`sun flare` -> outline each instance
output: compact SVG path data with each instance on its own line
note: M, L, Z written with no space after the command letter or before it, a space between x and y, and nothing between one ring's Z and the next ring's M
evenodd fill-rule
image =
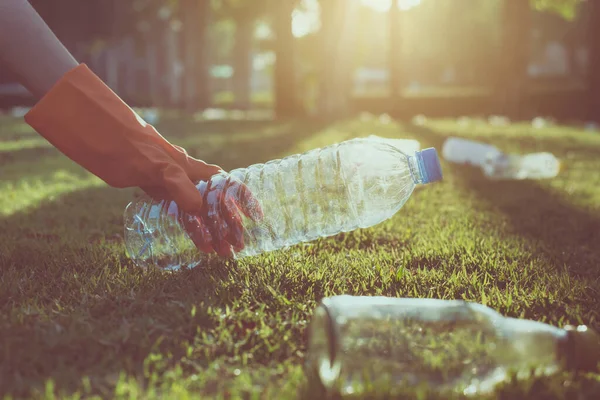
M362 3L378 11L384 12L389 10L392 4L392 0L361 0ZM421 0L397 0L398 6L401 10L407 10L414 7L418 6L421 2Z

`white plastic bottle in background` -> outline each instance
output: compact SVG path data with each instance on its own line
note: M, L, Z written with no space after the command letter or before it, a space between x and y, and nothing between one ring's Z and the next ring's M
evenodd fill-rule
M456 137L450 137L444 143L442 153L445 160L460 164L467 164L481 168L485 176L491 179L509 179L513 180L534 179L549 179L557 176L560 170L560 162L553 154L546 152L541 152L522 155L518 154L508 154L501 151L496 147L490 144L475 141Z
M505 154L489 155L481 169L488 178L495 179L510 179L514 180L533 179L549 179L557 176L560 170L560 162L555 156L550 153L545 152L535 153L523 155L511 154Z
M489 157L493 157L502 154L498 148L489 144L456 137L450 137L445 142L442 149L442 154L445 160L459 164L469 164L475 166L482 166Z

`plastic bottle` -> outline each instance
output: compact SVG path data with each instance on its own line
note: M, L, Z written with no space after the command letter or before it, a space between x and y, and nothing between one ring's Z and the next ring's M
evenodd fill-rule
M490 393L498 383L515 376L521 378L527 377L532 368L539 374L551 374L562 369L573 370L594 371L600 361L600 336L583 326L560 328L536 321L504 317L494 310L481 304L456 300L354 296L342 295L323 299L315 311L309 326L308 349L305 367L309 378L320 387L343 396L367 394L370 388L378 388L386 392L394 388L414 390L420 387L443 393L453 392L468 395Z
M444 143L442 150L442 154L445 160L459 164L467 164L475 166L483 166L489 156L495 156L503 153L498 148L490 144L475 141L456 137L449 137Z
M560 161L553 155L547 152L533 153L524 155L504 153L496 147L490 144L475 141L456 137L450 137L444 143L442 150L443 158L454 163L471 165L481 168L485 176L491 179L510 179L514 180L531 179L544 179L556 177L560 170Z
M229 212L223 204L241 203L239 187L246 187L253 195L262 211L262 219L241 213L242 232L234 232L243 238L243 248L230 249L236 259L274 250L360 228L371 227L393 216L408 200L416 186L442 180L442 173L436 150L431 148L408 155L385 141L366 138L356 138L337 144L261 164L257 164L213 176L209 182L200 182L197 186L204 196L207 215L213 222L204 226L215 226L215 217ZM192 268L204 262L213 253L199 251L195 244L194 217L180 212L174 202L156 202L144 195L127 206L124 213L124 237L128 254L136 264L142 267L156 266L163 269L175 270L184 267ZM226 224L225 219L220 217L217 224Z
M514 180L533 179L546 179L556 177L560 170L560 163L558 159L550 153L544 152L539 153L533 153L525 155L509 154L500 154L494 155L490 154L487 158L482 167L484 173L488 178L495 179L510 179Z

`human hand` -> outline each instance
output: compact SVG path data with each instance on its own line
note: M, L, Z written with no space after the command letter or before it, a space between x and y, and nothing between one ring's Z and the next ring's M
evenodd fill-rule
M196 186L203 199L203 205L200 212L179 214L180 222L191 239L199 250L208 253L215 251L220 257L231 257L233 253L241 251L244 247L244 225L241 213L254 222L259 222L263 217L263 212L258 202L246 185L227 174L222 173L212 177L209 181L202 181Z
M25 117L27 123L64 154L111 186L119 188L139 187L156 200L171 200L186 214L193 216L184 223L199 250L214 251L223 256L230 256L234 250L243 248L243 226L239 210L254 221L263 216L258 203L243 184L222 174L221 167L190 157L182 147L170 143L151 125L146 123L83 63L62 76L58 82L32 109Z

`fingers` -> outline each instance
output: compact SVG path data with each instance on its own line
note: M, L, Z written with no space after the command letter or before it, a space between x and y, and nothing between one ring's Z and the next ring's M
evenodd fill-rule
M231 244L228 241L229 237L230 227L227 221L223 216L223 206L225 193L224 188L225 179L212 179L207 185L205 196L206 199L203 214L208 227L213 237L213 247L219 256L227 257L231 256L233 251Z
M202 215L203 220L211 234L213 249L221 256L228 257L244 248L244 225L240 213L240 209L250 218L258 222L262 217L262 211L257 200L252 195L249 189L239 181L227 176L213 177L209 182L203 181L196 187L203 193L204 201Z
M193 182L197 182L205 180L209 180L213 176L224 171L219 166L212 164L208 164L203 161L188 157L187 164L185 169L189 177Z
M213 242L211 233L200 217L188 214L182 214L180 221L188 235L198 250L207 253L213 252Z
M259 203L245 184L235 180L235 190L231 190L231 196L235 199L235 203L246 216L256 222L260 221L264 215ZM203 161L194 158L187 155L187 151L183 148L179 146L173 145L180 153L186 156L186 164L185 168L190 179L194 182L207 181L215 175L224 172L219 166L214 164L208 164ZM234 182L233 178L230 178L231 182ZM227 207L231 207L230 203Z
M244 226L237 206L236 205L235 198L229 190L233 187L230 183L229 187L225 188L221 201L221 214L228 226L228 230L226 239L233 247L235 251L241 251L244 246L243 233L244 235Z
M203 203L203 198L199 191L183 169L176 165L172 164L166 167L163 173L163 180L164 190L169 194L168 198L176 202L176 203L180 209L189 214L198 215L202 209Z
M209 180L210 177L223 171L222 168L214 164L209 164L188 155L187 151L183 147L172 144L171 145L174 150L171 155L177 163L185 170L189 177L194 182L198 182L204 180Z
M235 199L235 203L244 214L255 222L261 221L264 215L260 204L246 185L240 182L233 182L232 180L231 198Z
M212 245L212 237L206 225L199 216L183 212L179 208L177 201L168 200L169 204L167 211L167 216L178 221L188 236L199 250L206 253L210 253L214 251ZM167 199L172 199L173 197L165 187L141 187L142 190L156 201L163 201Z
M147 188L146 191L157 196L172 199L186 215L179 220L195 245L199 250L208 253L214 250L220 257L230 257L244 248L244 226L240 211L253 221L257 222L263 218L263 213L259 203L247 186L235 179L226 175L216 176L211 173L222 169L200 162L203 170L198 169L196 178L202 173L212 174L195 185L188 173L175 164L166 168L163 177L163 189Z
M230 230L230 226L227 221L234 221L233 217L224 217L222 208L224 190L222 180L217 180L218 184L211 189L211 182L201 181L198 185L194 185L184 170L175 165L170 165L163 171L163 187L148 187L143 189L151 196L161 200L166 199L176 204L179 211L172 216L177 218L185 231L198 250L207 253L215 252L222 257L231 257L234 251L230 242L235 243L235 248L240 249L240 241L235 239L241 230L241 222L239 227L232 225L234 230ZM233 237L229 232L234 232Z

